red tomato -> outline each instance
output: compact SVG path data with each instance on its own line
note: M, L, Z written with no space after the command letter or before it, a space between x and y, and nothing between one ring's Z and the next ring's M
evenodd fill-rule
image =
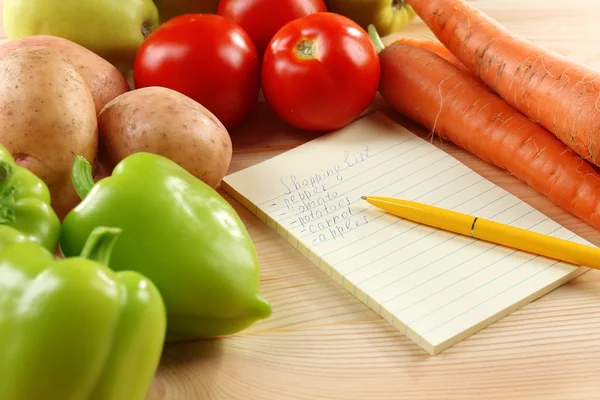
M325 131L341 128L356 119L369 105L377 93L380 75L380 66L378 54L374 45L366 31L353 21L341 15L326 12L314 14L292 21L279 30L270 43L265 53L262 66L262 88L265 99L273 109L284 121L298 128L315 131Z
M253 40L260 57L261 57L270 40L279 29L286 24L291 21L313 13L327 11L324 0L221 0L218 9L217 14L232 18L242 26L248 33Z
M257 101L260 89L260 63L256 49L250 37L235 21L222 16L206 14L189 14L175 17L162 25L147 37L137 53L134 65L134 83L137 88L152 86L166 87L184 94L200 103L215 115L228 129L236 126L246 118Z

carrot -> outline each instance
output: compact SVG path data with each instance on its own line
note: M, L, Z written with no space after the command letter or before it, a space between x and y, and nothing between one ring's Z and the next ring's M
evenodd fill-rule
M534 190L544 195L555 204L596 228L600 228L600 175L586 162L548 131L513 108L476 78L462 71L441 57L425 49L406 44L393 43L380 52L381 75L379 92L393 109L430 130L441 138L448 140L483 160L504 170L526 183Z
M414 46L423 48L433 52L451 63L455 66L464 71L472 75L472 72L451 52L439 41L437 40L422 39L418 38L405 36L400 37L396 38L391 43L398 43L409 44Z
M439 40L492 90L512 106L543 126L582 157L596 165L600 165L600 72L567 59L557 53L540 47L514 34L503 25L464 0L405 0Z

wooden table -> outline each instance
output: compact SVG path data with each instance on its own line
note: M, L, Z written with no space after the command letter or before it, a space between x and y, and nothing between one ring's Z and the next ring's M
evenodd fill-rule
M223 339L166 346L158 372L147 400L246 399L473 399L542 398L547 399L600 398L600 364L596 351L600 351L600 272L591 271L434 357L427 354L335 283L240 205L225 195L234 204L254 239L262 266L262 290L273 306L273 316L239 334ZM474 4L520 34L541 45L600 69L600 3L596 0L473 0ZM231 133L235 148L230 173L269 158L314 138L315 134L294 130L277 120L262 101L250 120L241 128ZM576 233L600 246L600 233L563 212L510 176L445 143L443 148L487 178L517 195ZM403 31L422 37L432 35L422 23L417 20ZM372 107L385 109L385 104L378 98ZM421 134L425 132L412 126L413 132Z

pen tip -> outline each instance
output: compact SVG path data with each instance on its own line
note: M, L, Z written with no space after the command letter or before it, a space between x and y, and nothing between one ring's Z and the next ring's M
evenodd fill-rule
M367 196L361 196L362 201L363 200L366 200L367 198Z

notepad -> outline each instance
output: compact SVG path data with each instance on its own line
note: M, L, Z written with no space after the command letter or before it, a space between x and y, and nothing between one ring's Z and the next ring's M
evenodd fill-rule
M325 273L430 354L437 354L587 270L579 267L418 224L386 213L362 200L361 195L396 197L437 206L585 244L590 244L510 193L484 178L452 156L406 129L379 111L344 128L327 134L263 162L225 177L222 187Z

